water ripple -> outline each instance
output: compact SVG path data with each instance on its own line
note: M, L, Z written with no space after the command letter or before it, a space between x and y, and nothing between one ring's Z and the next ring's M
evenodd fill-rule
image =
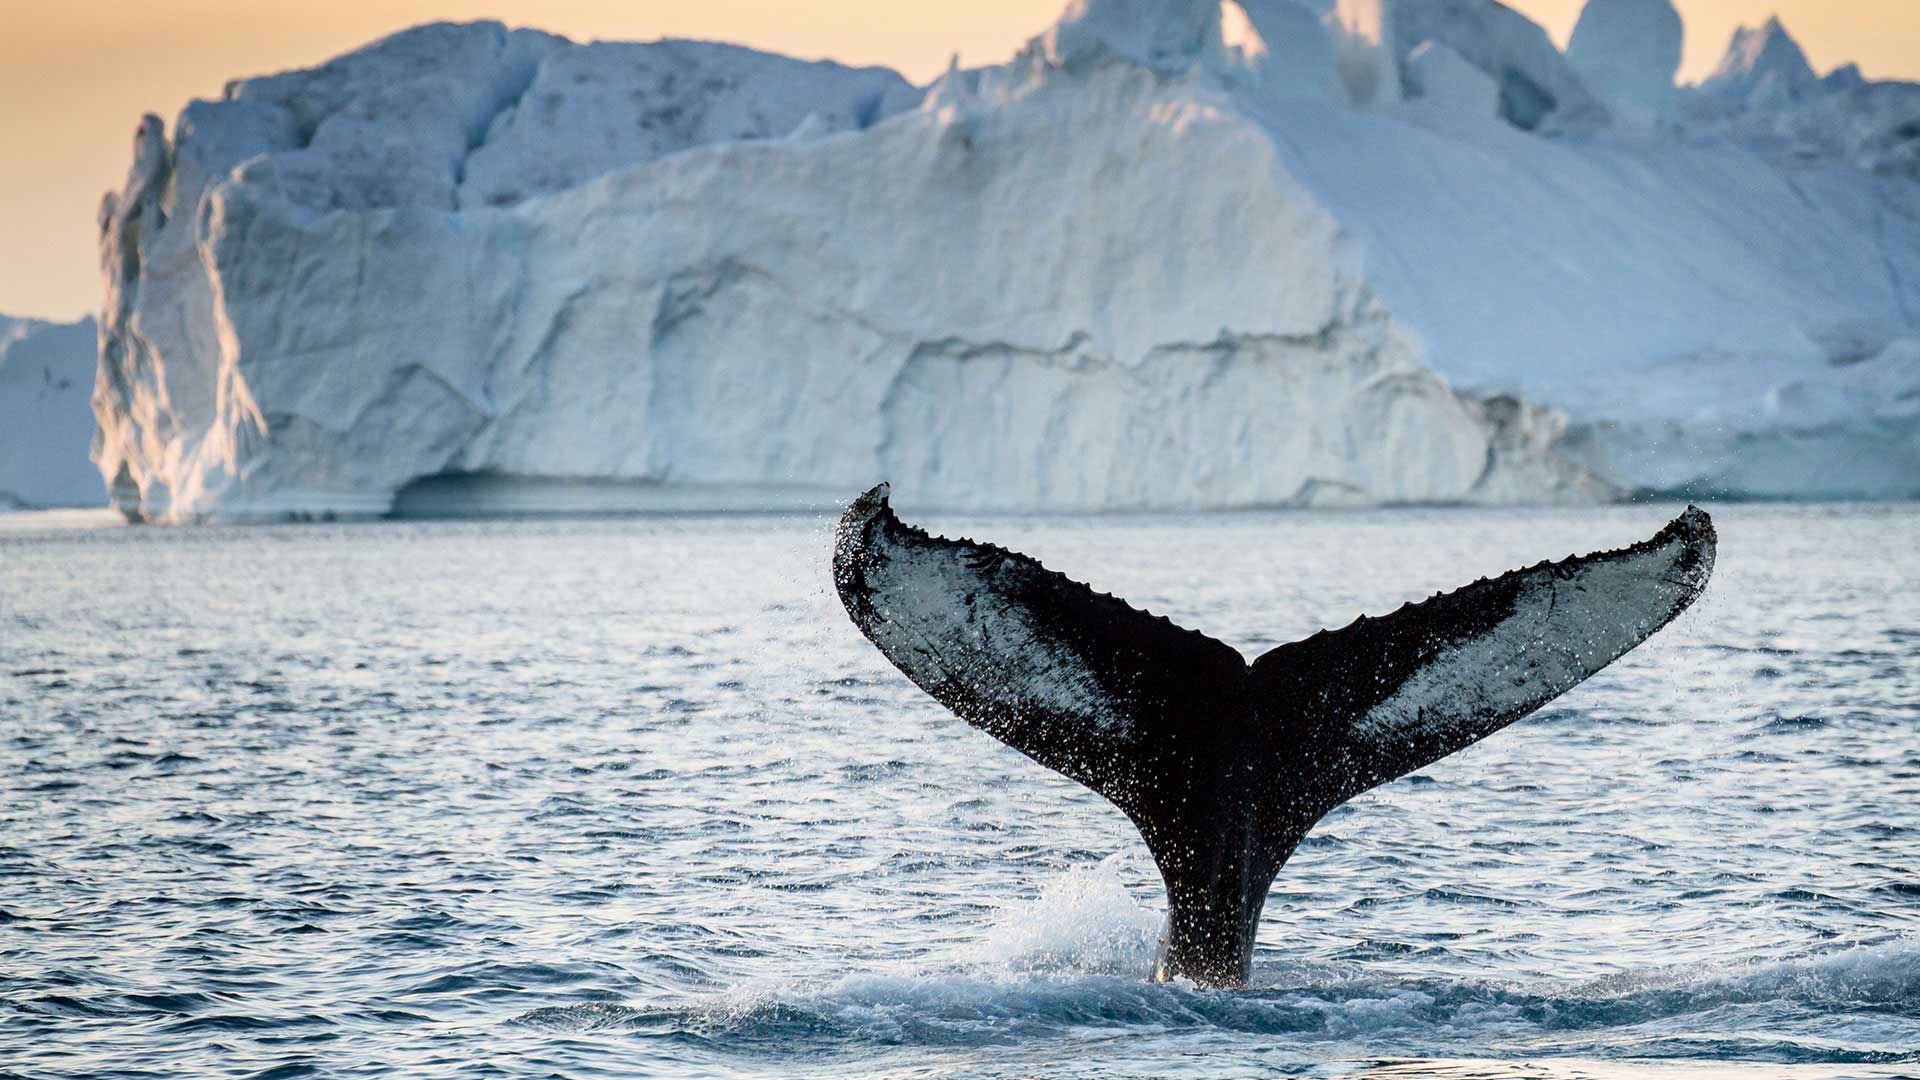
M1507 733L1335 811L1302 845L1270 895L1249 992L1149 984L1161 919L1158 877L1126 820L1102 801L943 714L895 673L850 628L825 576L826 519L715 517L180 530L7 530L0 548L0 1069L45 1077L1268 1075L1466 1078L1684 1076L1744 1063L1754 1076L1898 1076L1920 1072L1920 753L1920 512L1913 508L1723 507L1720 571L1703 603L1643 649ZM1426 511L953 521L940 530L992 536L1240 645L1285 641L1513 565L1644 536L1671 507L1560 511Z

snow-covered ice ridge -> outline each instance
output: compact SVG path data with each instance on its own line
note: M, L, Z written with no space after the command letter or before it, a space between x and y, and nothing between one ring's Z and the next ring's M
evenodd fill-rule
M123 511L153 521L419 510L820 505L884 477L920 508L1030 509L1197 508L1285 504L1590 500L1651 488L1807 497L1913 495L1920 483L1920 87L1814 74L1777 22L1737 38L1721 71L1702 87L1673 87L1680 24L1666 0L1592 0L1565 55L1536 24L1490 0L1079 0L1010 62L911 86L896 75L688 41L583 44L490 23L417 27L311 70L242 81L182 112L169 139L153 116L140 126L127 185L102 206L104 302L97 461Z
M90 400L94 388L98 331L92 317L72 323L58 323L0 315L0 511L52 507L99 507L106 503L98 474L87 459L94 429Z

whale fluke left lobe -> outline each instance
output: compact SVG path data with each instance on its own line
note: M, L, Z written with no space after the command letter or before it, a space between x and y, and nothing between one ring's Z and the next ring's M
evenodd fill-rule
M837 526L833 564L837 590L853 622L901 672L956 714L1040 763L1089 786L1120 808L1141 830L1169 891L1169 918L1159 977L1186 976L1214 986L1245 984L1260 910L1273 877L1318 818L1353 795L1420 768L1506 726L1583 680L1669 622L1704 589L1713 565L1716 538L1708 515L1692 507L1653 537L1629 548L1529 567L1274 649L1249 666L1235 649L1057 574L1030 558L989 544L935 537L896 519L884 483L857 498Z
M1207 712L1229 721L1240 711L1246 663L1233 648L1048 570L1027 556L987 544L935 537L899 521L889 507L884 483L859 498L838 523L834 560L837 590L852 620L904 674L956 714L1030 757L1094 789L1129 813L1164 780L1154 764L1191 720Z

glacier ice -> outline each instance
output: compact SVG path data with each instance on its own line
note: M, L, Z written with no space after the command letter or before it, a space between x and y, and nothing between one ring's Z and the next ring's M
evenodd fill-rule
M91 317L68 324L0 316L0 510L40 507L90 507L106 505L99 474L86 459L94 430L90 402L95 383L97 328Z
M1400 50L1389 0L1341 0L1323 18L1335 47L1337 67L1346 102L1357 107L1394 104L1401 100L1404 92L1399 64Z
M1423 42L1441 43L1493 78L1499 89L1500 115L1514 126L1529 130L1582 132L1604 124L1608 113L1541 26L1497 0L1342 0L1384 5L1399 62Z
M1920 83L1866 80L1855 64L1843 64L1823 77L1816 75L1796 41L1777 17L1756 28L1737 29L1719 66L1682 105L1687 119L1699 129L1717 133L1780 162L1800 166L1840 160L1872 172L1920 179Z
M1758 27L1741 27L1735 32L1718 67L1686 102L1690 120L1701 128L1713 130L1778 161L1801 165L1842 160L1869 171L1920 179L1920 83L1866 80L1855 63L1841 65L1823 77L1816 74L1800 47L1777 17Z
M1244 0L1238 3L1080 0L1007 65L951 71L923 90L886 71L796 61L710 43L585 44L490 24L421 26L314 69L232 83L223 97L139 127L128 182L103 205L98 466L118 507L146 521L381 513L394 508L714 507L821 504L883 476L922 508L1196 508L1284 504L1587 500L1642 488L1808 496L1912 494L1919 471L1920 203L1900 86L1866 83L1789 101L1686 90L1671 131L1613 126L1615 102L1653 84L1659 41L1624 33L1641 81L1586 76L1529 21L1491 0ZM1822 109L1856 120L1852 126L1784 118Z
M1469 116L1492 118L1499 112L1500 90L1494 80L1483 71L1468 62L1448 46L1436 41L1425 41L1408 54L1405 64L1405 87L1411 96L1434 107Z
M1589 0L1582 10L1567 44L1566 57L1593 92L1602 98L1618 118L1624 113L1635 116L1643 124L1655 123L1673 113L1679 101L1675 79L1682 57L1683 21L1670 0Z
M1766 108L1796 104L1817 96L1824 89L1797 42L1775 15L1758 28L1742 26L1736 30L1718 67L1699 86L1703 93L1738 108Z

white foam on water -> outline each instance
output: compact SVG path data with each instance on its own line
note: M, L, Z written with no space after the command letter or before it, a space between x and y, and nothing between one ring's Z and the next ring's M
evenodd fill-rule
M1920 935L1905 935L1887 940L1789 960L1748 963L1677 965L1631 972L1569 987L1569 996L1591 999L1613 999L1663 991L1687 991L1694 1004L1703 1007L1717 1003L1781 999L1828 1004L1881 1006L1920 1002Z
M702 1009L720 1024L737 1023L781 1005L810 1009L837 1004L874 1020L892 1004L988 1012L1018 1008L1025 988L1051 997L1082 981L1098 987L1095 994L1130 985L1146 989L1156 958L1165 913L1139 901L1125 886L1125 873L1144 857L1134 852L1117 852L1092 865L1072 867L1041 885L1037 896L1005 904L980 936L933 955L820 979L752 979L730 988Z
M1874 1014L1899 1012L1920 995L1920 938L1910 936L1780 963L1677 965L1570 983L1464 979L1406 980L1367 972L1305 965L1286 970L1291 985L1249 992L1204 990L1183 982L1165 985L1148 982L1158 938L1158 915L1138 903L1122 884L1123 854L1089 867L1076 867L1045 884L1038 898L1008 907L983 937L950 958L813 980L755 980L698 1003L683 1019L707 1032L776 1038L821 1036L890 1045L998 1044L1086 1028L1212 1029L1262 1033L1322 1046L1345 1044L1422 1048L1537 1044L1542 1037L1569 1053L1623 1053L1650 1040L1688 1039L1689 1017L1787 1000L1822 1004L1847 1015L1844 1033L1871 1046L1904 1028L1871 1023ZM1775 1031L1763 1010L1734 1041L1817 1051L1830 1040L1805 1031Z
M1081 974L1147 977L1154 967L1165 918L1163 911L1143 904L1127 889L1122 871L1143 859L1137 851L1120 851L1092 866L1076 867L1043 884L1037 898L1003 907L984 937L968 948L974 968L1020 973Z

